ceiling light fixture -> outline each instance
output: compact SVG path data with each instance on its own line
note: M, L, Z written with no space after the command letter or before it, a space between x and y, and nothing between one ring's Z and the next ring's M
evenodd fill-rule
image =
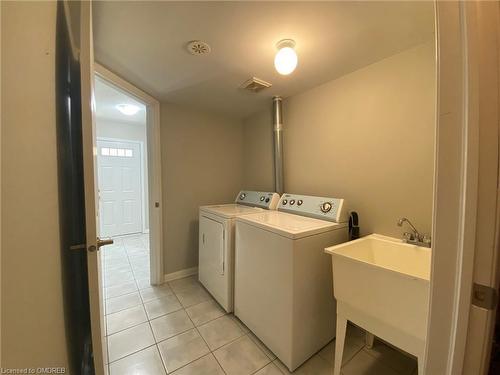
M274 63L276 69L279 73L283 75L287 75L293 72L296 67L298 62L298 58L296 53L294 49L295 45L295 41L291 39L283 39L276 44L278 51L275 56Z
M128 116L132 116L139 112L140 108L139 106L131 104L120 104L116 105L116 107L121 113Z

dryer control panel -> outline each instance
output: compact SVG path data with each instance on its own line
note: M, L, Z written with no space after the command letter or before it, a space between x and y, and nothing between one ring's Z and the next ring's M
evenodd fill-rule
M345 206L344 199L291 194L285 193L281 198L278 204L278 210L298 215L311 217L320 219L339 223L348 221L348 212Z
M235 203L249 206L258 207L266 209L275 210L277 207L280 198L278 194L273 192L267 192L249 191L243 190L238 193L235 200Z

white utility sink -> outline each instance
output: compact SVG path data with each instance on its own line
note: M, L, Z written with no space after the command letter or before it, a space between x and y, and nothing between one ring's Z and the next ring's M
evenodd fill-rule
M375 234L325 249L332 257L334 295L337 301L337 337L334 375L339 375L347 320L351 321L373 334L418 357L418 375L423 374L422 365L426 337L431 259L431 249L405 243L398 239Z

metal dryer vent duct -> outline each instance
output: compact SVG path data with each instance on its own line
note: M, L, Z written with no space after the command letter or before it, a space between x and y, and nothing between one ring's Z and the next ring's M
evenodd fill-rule
M280 195L284 193L283 170L283 123L282 102L282 98L279 96L273 96L273 121L274 143L274 161L275 183L275 191Z

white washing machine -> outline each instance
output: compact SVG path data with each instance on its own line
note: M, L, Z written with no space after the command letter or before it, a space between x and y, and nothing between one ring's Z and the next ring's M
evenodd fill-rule
M343 199L284 194L281 198L276 211L261 212L236 218L235 269L235 300L234 309L235 315L247 325L291 371L295 369L335 337L336 305L333 297L331 257L323 251L325 247L348 241L348 215Z
M233 312L234 290L234 219L241 216L276 209L279 199L279 194L270 192L242 191L237 194L234 204L203 206L199 207L199 280L212 295L227 312Z

